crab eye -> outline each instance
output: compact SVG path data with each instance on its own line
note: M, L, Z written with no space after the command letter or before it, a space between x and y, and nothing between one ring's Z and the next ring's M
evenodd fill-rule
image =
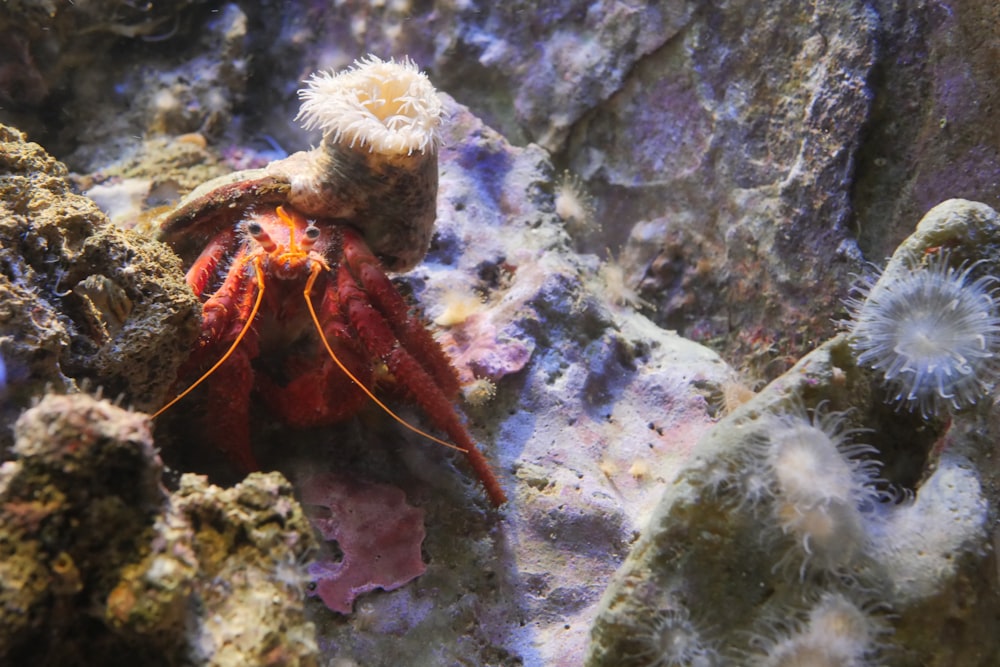
M305 251L309 251L320 237L320 229L310 223L303 232L303 237L301 241L301 248Z
M265 252L270 253L276 251L278 247L267 232L260 223L254 220L248 220L245 226L247 232Z

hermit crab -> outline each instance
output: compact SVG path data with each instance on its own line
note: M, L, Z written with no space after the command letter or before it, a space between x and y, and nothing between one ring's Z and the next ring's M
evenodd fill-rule
M462 450L494 506L506 502L503 490L454 409L460 381L443 351L384 272L411 269L426 253L436 212L438 131L442 103L425 75L408 59L400 63L369 57L343 73L314 75L300 94L304 124L325 131L321 145L255 170L243 171L203 184L157 222L159 238L172 246L188 264L187 282L204 303L201 333L187 367L189 374L201 376L161 412L204 381L213 417L207 423L208 434L239 467L246 471L258 468L250 447L249 417L253 393L259 394L277 417L293 427L323 426L349 417L368 401L375 401L387 414L429 439ZM447 441L403 421L376 394L383 388L417 404Z

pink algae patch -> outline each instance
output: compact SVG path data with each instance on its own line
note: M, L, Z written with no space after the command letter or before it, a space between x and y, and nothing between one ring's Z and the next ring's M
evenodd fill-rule
M481 377L490 379L495 382L507 375L518 372L527 364L532 354L532 347L519 340L500 335L491 319L479 312L471 315L460 324L453 326L439 334L438 341L448 354L459 375L462 384L466 385Z
M321 474L306 478L301 487L302 500L313 524L325 539L336 541L344 557L339 561L319 561L309 565L309 573L316 585L314 593L333 611L349 615L353 610L353 603L357 596L377 588L388 591L395 590L422 574L426 568L421 555L421 546L425 535L423 510L407 504L403 491L393 486L359 481L335 474Z

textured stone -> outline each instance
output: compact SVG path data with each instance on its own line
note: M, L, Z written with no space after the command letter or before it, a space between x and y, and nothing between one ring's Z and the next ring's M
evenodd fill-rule
M69 391L88 381L114 396L124 394L132 405L149 411L161 405L197 333L198 305L183 280L179 261L165 246L112 226L91 200L73 193L65 178L65 167L14 129L0 126L0 350L6 369L6 399L0 409L7 419L0 420L0 445L9 447L14 416L49 386Z
M1000 72L997 56L1000 51L1000 38L994 28L1000 18L1000 8L993 4L915 0L908 2L877 2L872 4L881 17L879 30L880 56L869 80L875 97L863 144L858 153L854 187L855 229L861 249L874 262L889 254L912 230L912 222L946 199L958 197L979 201L996 208L1000 205L1000 192L995 185L1000 174L1000 130L993 121L993 111Z
M9 664L56 665L199 665L223 667L253 664L317 665L314 628L303 616L305 574L303 560L315 545L311 529L286 480L278 473L252 475L232 489L221 489L194 475L185 475L172 496L161 484L162 465L153 448L149 418L81 394L65 396L48 395L17 421L16 459L0 467L0 607L3 611L0 659Z

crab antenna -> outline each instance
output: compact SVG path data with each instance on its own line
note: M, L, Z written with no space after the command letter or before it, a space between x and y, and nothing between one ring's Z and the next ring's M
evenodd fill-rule
M304 290L304 297L311 316L326 350L335 363L345 374L356 385L377 405L392 418L406 428L438 444L468 454L468 450L442 440L414 426L395 413L369 390L341 361L333 351L324 333L315 311L310 295L313 285L319 273L324 267L319 262L314 262Z
M258 292L253 306L241 330L230 347L222 357L207 371L203 375L176 397L153 414L151 418L155 419L190 393L214 372L230 357L247 333L258 311L261 304L265 287L260 261L260 255L252 257L252 263L255 273L255 280L258 287Z
M289 242L288 253L298 255L305 250L300 248L295 236L295 230L296 226L295 221L282 206L276 206L276 213L283 223L288 227L289 233Z

